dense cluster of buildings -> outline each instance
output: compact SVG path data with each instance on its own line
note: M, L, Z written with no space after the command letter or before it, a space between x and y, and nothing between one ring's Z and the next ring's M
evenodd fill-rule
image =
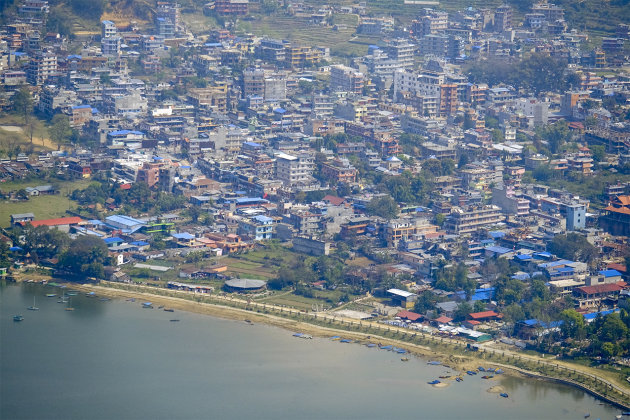
M293 242L294 250L314 255L328 255L336 240L360 241L391 255L398 263L387 268L394 274L410 272L419 280L406 285L414 294L428 288L440 260L457 258L466 263L472 275L485 257L507 258L521 265L520 279L525 280L542 273L549 278L549 288L574 295L579 310L614 306L626 289L619 271L608 269L606 259L618 257L630 230L630 200L626 183L610 186L603 211L585 198L523 178L526 172L545 167L554 174L590 176L604 164L618 168L630 162L630 126L600 106L611 95L628 102L630 77L616 68L627 62L622 44L628 41L628 25L620 25L616 38L604 38L602 46L585 52L586 35L569 27L561 7L545 2L534 4L522 22L516 22L509 5L494 10L469 8L453 14L425 8L407 29L397 27L391 18L367 17L363 6L311 10L302 4L287 5L287 12L324 24L330 13L359 13L358 34L382 36L383 43L344 65L334 63L329 46L307 46L288 41L250 35L238 36L226 29L213 29L203 40L187 31L177 3L157 1L153 26L145 29L102 21L100 37L71 54L65 37L40 32L49 7L46 0L25 0L0 34L0 78L6 87L0 95L0 107L9 110L12 95L22 86L27 86L43 116L63 115L80 136L95 145L93 149L0 161L0 177L15 180L31 172L54 167L85 179L105 170L123 188L140 181L157 190L187 197L188 206L212 217L213 224L178 224L176 215L139 219L118 215L99 220L68 218L43 222L48 226L62 226L72 233L102 236L112 252L123 254L122 260L152 258L147 239L158 230L167 237L170 248L203 249L218 255L241 251L275 238ZM522 56L527 50L566 60L579 78L579 90L536 95L501 83L492 86L470 82L461 65L472 60L511 60ZM371 203L388 194L399 194L371 184L369 180L416 176L436 166L446 168L431 179L434 189L421 207L399 200L397 218L376 217L368 211ZM557 258L545 252L551 238L570 231L582 232L604 255L599 268ZM536 129L564 119L580 147L559 157L536 153ZM206 5L203 11L224 16L248 15L248 0L217 0ZM603 144L606 155L596 163L590 147ZM33 215L15 215L14 223L38 223ZM489 289L488 279L476 278L480 292Z

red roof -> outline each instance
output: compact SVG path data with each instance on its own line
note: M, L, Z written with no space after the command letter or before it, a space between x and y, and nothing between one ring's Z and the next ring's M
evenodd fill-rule
M322 201L330 203L331 205L338 206L342 204L345 200L346 199L342 198L336 196L330 195L325 195L327 196L323 197Z
M466 321L468 324L473 325L480 325L481 323L481 322L474 320L470 320Z
M483 319L488 318L497 317L499 314L493 311L483 311L485 312L470 313L469 316L473 319Z
M576 288L583 293L588 295L593 294L616 292L623 290L623 286L618 283L609 283L611 284L606 284L590 286L584 286Z
M131 184L125 183L127 184L121 184L119 188L125 190L129 190L131 188Z
M407 319L411 321L417 321L417 320L422 318L422 315L406 310L404 310L399 312L396 316L402 318Z
M440 316L440 317L435 319L434 321L439 322L437 323L445 324L450 322L454 319L444 316Z
M32 226L36 227L41 226L55 226L66 225L77 224L83 221L83 219L79 217L62 217L64 218L59 218L43 220L35 221L30 222Z
M607 268L610 269L616 270L620 272L625 273L626 271L626 266L625 264L615 263L610 263L612 264L608 264Z

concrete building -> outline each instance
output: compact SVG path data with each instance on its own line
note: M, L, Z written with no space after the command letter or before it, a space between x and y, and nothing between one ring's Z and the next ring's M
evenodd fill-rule
M475 232L477 229L501 222L505 220L505 216L501 213L501 209L495 205L487 205L485 206L471 206L466 208L454 207L451 212L447 217L444 224L445 229L449 232L456 234L467 234Z
M331 243L326 241L318 240L310 238L297 236L292 238L293 248L294 251L308 254L316 256L329 255L330 251L330 247Z
M302 154L295 156L284 153L276 154L276 177L286 185L293 185L306 182L310 182L312 179L312 174L314 167L314 158L308 154Z
M342 65L336 65L331 67L330 73L331 75L330 86L333 91L339 91L357 94L361 94L364 86L364 77L363 73L359 72L352 68Z
M29 62L27 69L27 79L30 84L39 86L44 84L49 77L57 74L57 57L55 54L47 52L41 52L33 56Z

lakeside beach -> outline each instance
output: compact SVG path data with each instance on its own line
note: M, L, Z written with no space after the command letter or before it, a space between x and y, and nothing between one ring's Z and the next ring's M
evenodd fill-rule
M384 345L393 345L407 349L410 353L425 359L438 359L446 365L461 372L474 369L481 364L504 369L507 375L518 377L530 377L562 383L582 389L603 400L626 409L630 409L625 403L595 391L578 383L556 376L544 375L515 366L486 358L480 353L468 352L464 355L460 355L403 340L339 328L332 324L328 326L316 325L305 320L298 320L253 310L248 310L227 305L236 302L244 303L240 299L211 295L212 298L219 299L219 303L201 302L202 299L210 296L177 291L183 297L165 296L156 293L163 290L145 286L139 286L143 291L113 288L121 284L103 282L104 285L67 283L72 287L87 293L92 292L100 296L112 298L132 298L149 301L155 305L232 320L262 323L319 337L328 337L339 334L354 341L366 343L376 341ZM601 372L591 372L591 368L570 365L572 369L582 369L585 374L592 375ZM565 362L554 360L554 364L560 367ZM191 297L198 298L198 301L190 300ZM357 320L346 320L349 324ZM522 356L535 360L532 356ZM273 305L265 305L271 309Z

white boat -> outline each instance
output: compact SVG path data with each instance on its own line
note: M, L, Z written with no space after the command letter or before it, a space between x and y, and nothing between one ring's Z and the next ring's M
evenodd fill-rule
M37 307L36 306L35 296L33 296L33 305L28 307L27 309L29 310L36 311L40 309Z

